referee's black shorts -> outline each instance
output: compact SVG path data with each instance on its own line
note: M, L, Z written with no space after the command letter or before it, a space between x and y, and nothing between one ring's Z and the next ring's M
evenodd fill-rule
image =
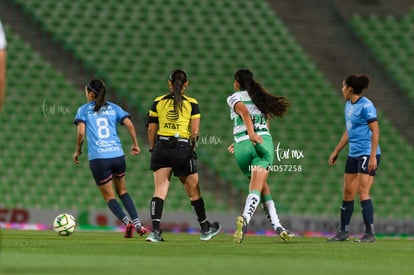
M150 168L153 172L161 168L172 168L175 176L180 177L184 177L197 172L196 162L193 155L193 151L190 144L187 142L177 141L173 145L167 140L158 140L153 149L151 157Z

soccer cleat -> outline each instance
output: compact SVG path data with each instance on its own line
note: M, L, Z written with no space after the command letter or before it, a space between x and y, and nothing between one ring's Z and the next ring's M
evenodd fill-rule
M349 237L350 235L348 231L338 231L335 236L332 237L327 239L327 241L332 242L345 241L349 240Z
M132 223L130 223L126 226L125 235L124 233L124 238L133 238L133 231L135 227Z
M375 236L372 234L365 233L361 238L353 240L355 241L353 242L375 242Z
M236 219L236 225L237 227L235 232L233 236L234 236L234 242L236 243L240 243L242 242L247 231L247 222L244 216L238 216Z
M280 236L279 237L285 241L289 241L293 236L294 238L294 234L288 230L282 227L277 227L276 229L276 233Z
M164 241L164 240L161 235L161 231L152 231L148 236L146 239L147 242L160 242Z
M145 235L148 231L144 226L140 225L136 227L136 230L139 236L141 236Z
M219 222L215 222L209 225L209 230L205 232L201 232L200 239L200 240L205 241L207 241L211 239L217 235L218 235L221 230L221 225Z

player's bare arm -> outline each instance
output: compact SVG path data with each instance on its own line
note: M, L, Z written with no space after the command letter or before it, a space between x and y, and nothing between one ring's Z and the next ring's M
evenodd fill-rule
M348 144L348 135L347 130L345 130L339 142L329 157L328 161L329 165L335 165L336 163L337 158L342 149Z
M243 102L237 102L234 107L235 112L241 117L246 127L247 132L251 141L252 141L253 144L264 142L261 136L255 133L253 123L251 119L250 114L246 106Z
M158 127L159 126L155 123L149 123L148 126L148 138L150 151L153 148L156 141L156 135Z
M377 157L376 159L378 145L379 143L379 126L378 121L374 121L368 124L368 125L372 133L371 142L371 150L370 159L368 165L368 171L372 171L376 169L377 167Z
M135 128L131 120L128 117L123 120L123 124L125 125L128 130L130 136L132 140L132 145L130 154L132 155L136 155L140 153L141 149L139 147Z
M79 160L78 158L82 153L82 147L85 137L85 123L79 122L77 126L77 130L76 145L76 149L74 154L73 155L73 161L77 164L79 164Z
M192 149L194 150L197 143L199 137L200 119L201 118L194 118L190 120L191 134L191 139Z

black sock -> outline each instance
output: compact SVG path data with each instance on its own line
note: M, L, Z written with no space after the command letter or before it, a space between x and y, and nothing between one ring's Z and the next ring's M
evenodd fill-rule
M107 202L107 204L108 206L111 211L121 222L125 224L125 225L129 223L130 220L129 219L124 212L119 204L116 199L112 199Z
M341 226L340 230L343 231L349 231L349 226L353 212L354 206L354 201L344 201L342 202L341 211Z
M160 198L156 197L154 197L151 199L150 208L150 212L152 223L153 231L160 231L160 225L163 209L164 200Z
M193 201L191 201L191 206L192 204L193 209L197 216L197 219L201 227L201 230L204 232L209 230L209 223L207 222L206 215L205 207L204 203L203 198L200 198L200 199Z
M373 234L374 232L374 219L373 217L374 213L372 201L371 199L366 199L368 200L361 201L361 208L363 219L366 229L366 233L369 234Z

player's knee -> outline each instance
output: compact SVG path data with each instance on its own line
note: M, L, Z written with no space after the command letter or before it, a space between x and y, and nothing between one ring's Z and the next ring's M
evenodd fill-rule
M354 199L356 192L357 191L349 188L345 188L343 192L343 194L344 200L349 201Z

